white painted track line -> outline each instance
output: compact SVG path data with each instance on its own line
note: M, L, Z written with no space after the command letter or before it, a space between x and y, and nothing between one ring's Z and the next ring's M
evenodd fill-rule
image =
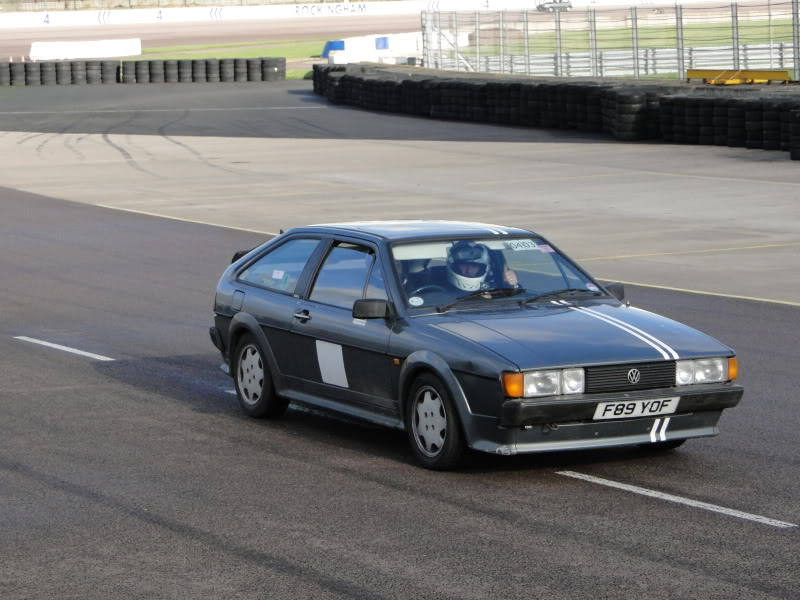
M244 228L203 221L189 219L133 209L101 204L97 204L96 206L103 208L137 214L154 217L178 221L190 223L210 226L266 235L275 236L281 235L278 233Z
M559 471L558 475L569 477L642 495L723 514L730 516L780 528L792 528L798 525L769 518L711 504L626 484L613 481L571 471Z
M114 361L115 359L108 357L83 351L78 349L73 348L24 336L16 336L15 339L32 343L52 348L101 361Z

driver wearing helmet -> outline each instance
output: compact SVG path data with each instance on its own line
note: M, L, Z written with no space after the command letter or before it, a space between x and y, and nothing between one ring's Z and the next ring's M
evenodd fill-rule
M447 280L455 288L462 291L473 292L494 287L485 281L491 272L491 262L488 249L485 245L465 240L454 243L448 250L447 265ZM517 276L506 264L503 271L503 284L515 288L518 284Z

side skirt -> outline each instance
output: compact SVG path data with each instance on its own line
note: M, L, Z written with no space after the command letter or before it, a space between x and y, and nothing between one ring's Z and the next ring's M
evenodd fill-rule
M395 416L384 414L376 410L354 406L351 404L317 396L310 394L294 390L280 391L280 395L298 404L314 408L319 408L345 415L349 417L359 419L371 423L401 430L405 429L402 420Z

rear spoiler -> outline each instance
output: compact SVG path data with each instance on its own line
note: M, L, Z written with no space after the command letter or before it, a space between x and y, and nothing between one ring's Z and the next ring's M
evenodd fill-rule
M233 256L231 260L231 264L236 262L244 256L253 250L255 247L248 250L241 250L236 252Z

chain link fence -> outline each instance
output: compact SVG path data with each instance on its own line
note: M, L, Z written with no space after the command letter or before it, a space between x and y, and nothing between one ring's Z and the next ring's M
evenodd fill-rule
M800 79L800 31L799 0L780 1L746 5L635 7L615 9L578 10L477 12L423 12L422 21L425 66L453 70L543 76L636 77L685 77L687 69L794 69L796 79Z

